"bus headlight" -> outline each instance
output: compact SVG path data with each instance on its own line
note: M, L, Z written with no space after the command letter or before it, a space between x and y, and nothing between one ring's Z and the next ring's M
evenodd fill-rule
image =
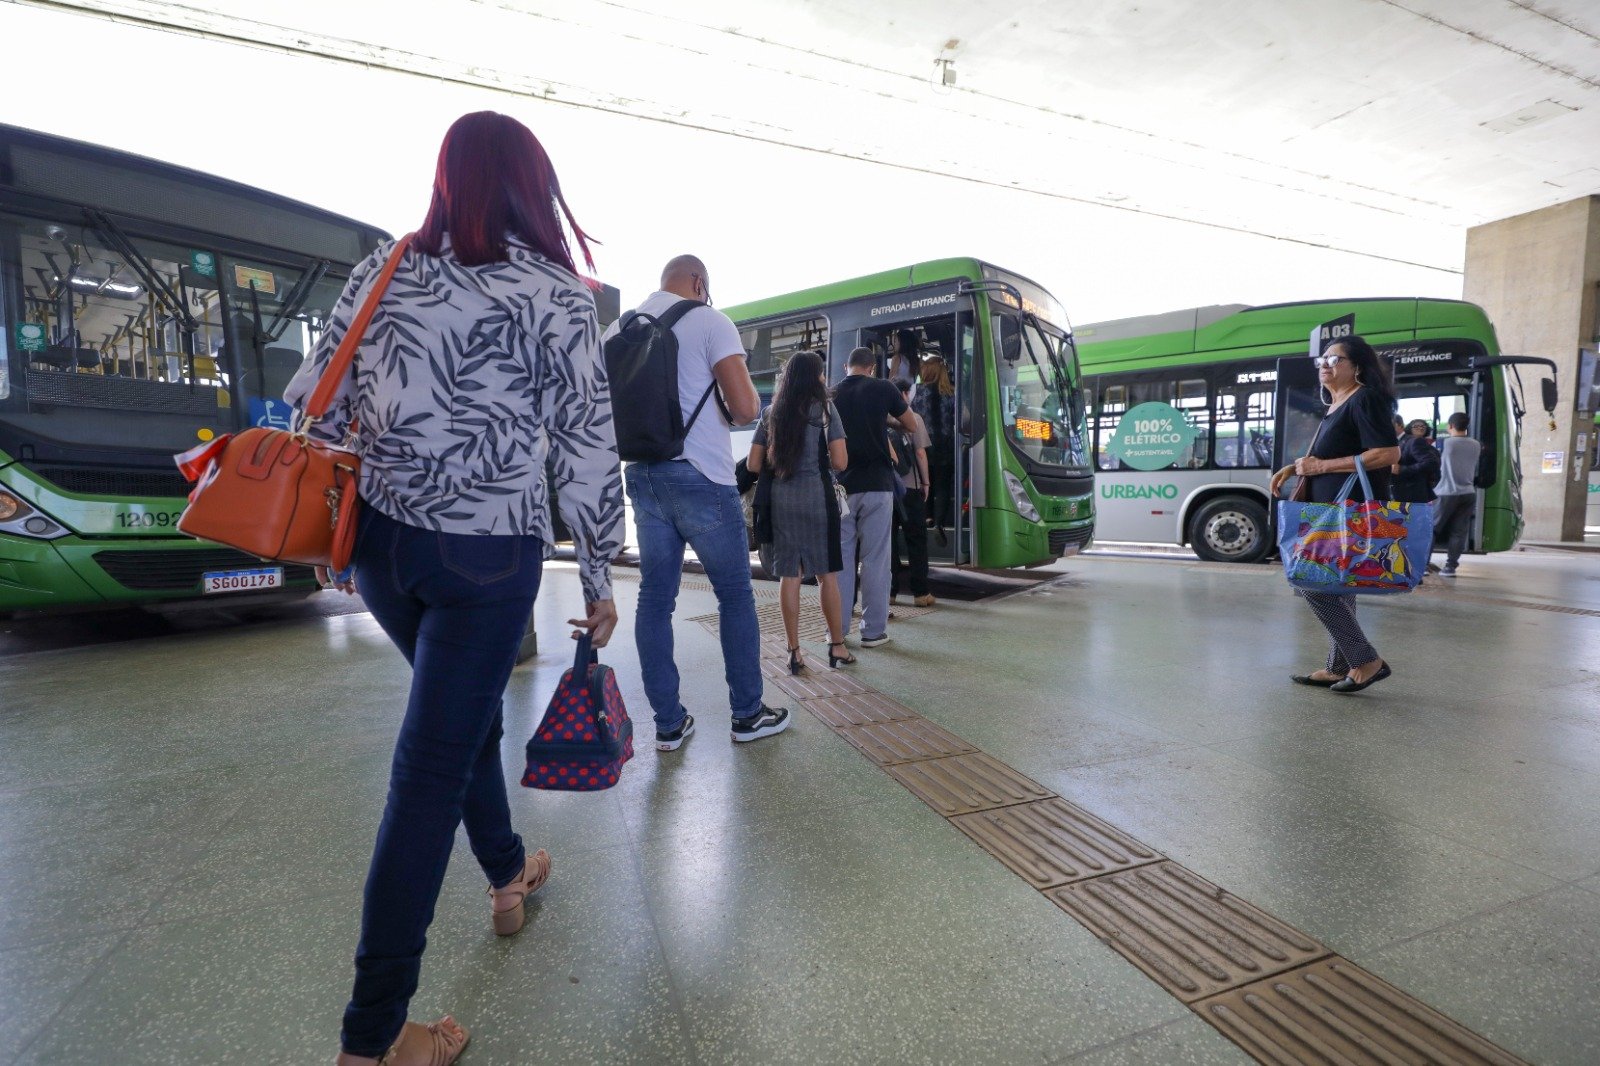
M20 498L0 488L0 531L45 540L55 539L68 534L67 529Z
M1008 470L1002 470L1003 478L1019 514L1029 521L1037 522L1041 520L1039 512L1030 499L1026 490L1020 479Z

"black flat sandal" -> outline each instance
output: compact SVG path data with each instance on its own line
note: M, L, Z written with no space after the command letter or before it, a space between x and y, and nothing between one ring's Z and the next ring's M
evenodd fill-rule
M1291 681L1297 684L1309 686L1330 688L1346 678L1342 676L1334 679L1322 679L1316 678L1309 674L1299 675L1291 675Z
M1369 678L1363 682L1356 682L1353 678L1347 677L1330 686L1330 691L1347 694L1359 692L1391 676L1392 672L1390 666L1386 662Z
M846 648L844 642L836 642L829 645L829 667L835 669L842 665L849 665L857 663L857 659L846 650L845 656L834 656L833 647Z

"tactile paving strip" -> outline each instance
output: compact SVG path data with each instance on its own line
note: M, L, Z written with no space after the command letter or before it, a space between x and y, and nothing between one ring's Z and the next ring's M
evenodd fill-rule
M1160 860L1159 853L1084 810L1058 798L955 817L951 823L1036 889L1042 890Z
M1054 793L1006 765L981 752L972 754L884 767L886 771L941 815L948 817L1053 797Z
M1260 1062L1288 1066L1307 1064L1428 1064L1525 1066L1524 1062L1379 978L1344 959L1335 957L1215 996L1196 1006L1201 1016Z
M1170 992L1187 1004L1329 955L1328 950L1314 940L1175 863L1165 862L1071 884L1049 892L1048 896Z
M839 734L874 762L881 766L974 753L978 750L959 737L922 718L909 718L904 720L841 729Z
M795 699L810 700L836 696L869 693L873 690L853 675L852 668L831 669L820 667L803 671L797 675L790 674L785 660L766 658L761 660L761 671L768 681Z
M877 691L867 690L859 693L805 700L803 705L825 724L837 730L872 724L917 719L921 715Z
M1279 1064L1442 1064L1528 1066L1514 1056L1323 947L1313 939L1244 902L987 755L859 680L854 670L825 670L807 654L808 671L790 676L783 632L762 626L762 673L968 836L1203 1017L1226 1037L1261 1062ZM765 622L782 623L775 604L758 608ZM695 618L716 633L716 615ZM942 754L959 745L967 754Z

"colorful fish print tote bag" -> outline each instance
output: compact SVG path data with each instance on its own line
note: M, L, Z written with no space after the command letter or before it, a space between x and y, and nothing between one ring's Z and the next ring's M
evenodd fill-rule
M1429 504L1374 500L1367 472L1359 464L1340 490L1339 502L1323 504L1283 500L1278 502L1278 540L1287 582L1297 589L1330 594L1381 594L1411 591L1421 581L1431 551L1434 514ZM1358 479L1362 490L1362 500L1351 498Z

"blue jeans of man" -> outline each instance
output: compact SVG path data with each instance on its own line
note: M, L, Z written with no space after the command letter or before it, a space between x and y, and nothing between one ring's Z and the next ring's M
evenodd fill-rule
M685 460L629 464L624 475L637 529L641 576L635 630L643 684L659 732L675 732L687 713L680 700L680 677L674 658L673 614L679 589L686 546L694 548L718 601L720 639L733 719L745 719L760 714L763 693L758 623L751 584L748 536L736 487L713 482Z
M860 633L862 637L876 637L886 634L891 573L892 524L895 497L892 491L851 494L847 497L849 513L841 518L840 528L843 569L839 579L841 604L846 614L846 633L850 629L849 618L855 595L857 566L859 561L862 617Z
M512 829L500 753L503 693L540 584L543 551L539 537L448 535L399 523L367 504L361 515L355 559L357 585L372 615L413 667L410 694L393 756L387 799L366 881L353 995L344 1015L342 1046L348 1053L380 1057L398 1037L417 986L422 954L458 826L464 823L473 853L493 887L503 887L521 874L525 861L523 842Z

